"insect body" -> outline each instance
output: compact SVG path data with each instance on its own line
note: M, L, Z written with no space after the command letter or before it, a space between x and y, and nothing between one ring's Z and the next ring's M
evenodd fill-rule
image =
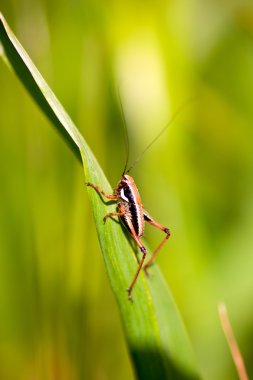
M146 249L143 245L140 239L143 235L144 231L145 221L166 233L166 236L154 252L148 262L144 265L144 269L146 270L162 247L170 236L170 232L168 228L164 227L153 219L143 207L139 193L139 192L132 177L126 174L123 174L113 194L107 194L96 185L90 183L86 183L87 186L91 186L105 197L109 199L113 199L117 201L117 212L108 213L103 219L104 223L108 217L115 216L119 216L140 249L143 255L135 275L128 289L128 298L132 300L132 291L141 269L144 263L146 255Z

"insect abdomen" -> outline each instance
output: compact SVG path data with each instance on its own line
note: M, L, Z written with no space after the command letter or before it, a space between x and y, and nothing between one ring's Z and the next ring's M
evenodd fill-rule
M142 210L140 210L136 204L132 203L127 203L129 204L125 205L127 211L126 212L124 216L122 216L122 219L124 223L130 232L131 232L130 224L131 226L131 223L137 236L140 237L143 235L144 231L144 222Z

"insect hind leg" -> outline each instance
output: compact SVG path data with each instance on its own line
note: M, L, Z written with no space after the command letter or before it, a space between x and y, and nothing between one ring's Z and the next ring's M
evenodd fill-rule
M166 233L166 235L165 237L159 245L151 256L150 258L144 266L144 269L146 273L148 268L154 260L158 253L170 237L170 230L154 220L145 209L144 211L144 220L150 224L151 225L157 228Z
M146 255L146 248L143 246L140 247L140 248L143 255L138 267L138 268L134 277L129 287L128 289L127 287L128 296L128 298L131 302L132 300L132 291L136 281L139 275L141 269L143 265Z
M140 249L143 255L141 261L140 261L136 272L132 281L130 285L127 289L128 294L128 298L131 302L132 300L132 291L133 289L140 272L141 268L142 269L144 261L146 257L146 249L143 245L141 241L137 235L132 224L132 223L129 222L128 225L131 235Z

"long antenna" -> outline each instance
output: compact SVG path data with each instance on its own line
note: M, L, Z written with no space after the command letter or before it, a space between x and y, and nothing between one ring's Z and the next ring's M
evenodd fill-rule
M122 175L123 176L126 172L129 160L129 155L130 151L129 146L129 137L128 135L126 121L123 108L121 99L120 94L118 89L118 98L120 106L121 115L123 120L124 130L125 147L126 151L126 159L124 169Z
M180 106L172 116L168 123L165 126L156 137L152 140L142 152L134 161L128 169L127 168L127 171L125 166L124 173L122 174L129 173L132 169L143 156L146 152L161 136L174 121L184 108L186 107L193 102L196 98L196 97L189 99Z

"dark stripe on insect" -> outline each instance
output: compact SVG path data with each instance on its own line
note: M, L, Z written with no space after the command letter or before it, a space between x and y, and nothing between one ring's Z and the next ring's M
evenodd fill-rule
M150 222L152 220L148 215L144 213L144 220Z
M128 199L129 203L134 203L134 196L132 191L130 187L128 186L124 186L124 194L127 199Z
M129 209L131 216L131 220L135 231L138 237L140 230L138 215L138 210L136 204L130 202L129 205Z

